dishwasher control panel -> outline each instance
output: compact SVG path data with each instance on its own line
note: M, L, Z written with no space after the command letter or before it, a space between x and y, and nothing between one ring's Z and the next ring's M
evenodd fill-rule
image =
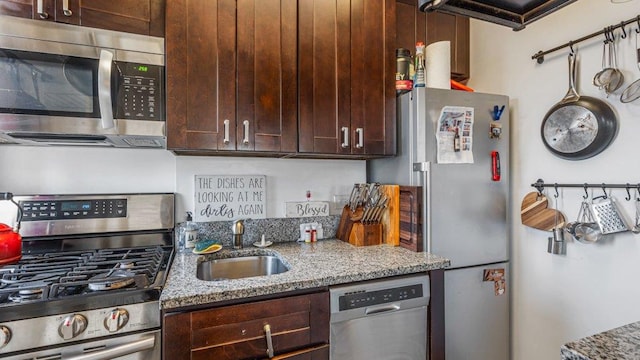
M342 311L382 304L405 300L423 297L423 288L422 284L413 284L413 285L391 288L386 288L381 290L369 291L362 290L344 294L339 297L339 310Z

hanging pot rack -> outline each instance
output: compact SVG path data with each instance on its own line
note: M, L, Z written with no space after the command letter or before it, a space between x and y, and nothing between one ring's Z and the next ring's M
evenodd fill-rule
M638 191L638 201L640 201L640 183L632 184L633 183L617 184L612 184L602 183L598 184L592 183L584 183L580 184L576 183L545 183L542 179L538 179L535 183L531 184L539 193L543 192L544 188L554 188L555 192L554 197L559 197L558 188L583 188L585 192L585 199L589 197L587 190L589 188L598 188L603 190L605 199L608 196L605 189L626 189L627 195L624 199L628 201L631 200L631 194L630 190L634 189Z
M605 43L613 40L613 32L618 29L622 29L621 37L626 39L627 33L625 27L630 24L637 23L638 27L635 31L640 34L640 15L615 25L612 25L604 28L604 29L582 37L578 39L570 41L566 43L545 51L540 51L533 55L532 59L537 61L541 65L544 61L544 56L550 53L569 47L572 53L574 52L573 45L600 35L606 35Z

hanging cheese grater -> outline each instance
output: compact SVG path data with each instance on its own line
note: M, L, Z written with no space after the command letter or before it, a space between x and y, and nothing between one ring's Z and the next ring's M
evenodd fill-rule
M603 234L607 234L628 231L629 227L623 217L619 210L615 200L613 197L608 197L597 200L590 205L595 221L599 226Z

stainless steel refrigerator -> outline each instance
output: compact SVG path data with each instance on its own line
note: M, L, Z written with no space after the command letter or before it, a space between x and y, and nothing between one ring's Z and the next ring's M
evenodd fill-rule
M509 217L509 100L507 96L461 91L424 88L418 88L398 98L398 156L367 161L367 181L423 187L423 225L424 249L451 260L451 267L445 270L445 347L447 360L508 360L510 348Z

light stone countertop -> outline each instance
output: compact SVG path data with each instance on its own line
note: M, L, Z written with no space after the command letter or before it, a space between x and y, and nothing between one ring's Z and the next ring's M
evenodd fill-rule
M603 360L607 359L626 360L633 360L640 359L640 322L636 322L616 328L571 342L566 344L561 347L561 360Z
M414 252L398 246L383 245L356 247L339 240L321 240L315 243L301 243L291 242L276 244L267 248L246 247L241 250L224 249L216 253L206 255L184 254L176 253L160 298L161 309L169 311L179 307L205 304L223 301L333 285L441 269L450 265L449 260L433 254ZM254 255L278 255L290 267L289 271L274 275L222 281L203 281L196 278L197 263L204 260L228 257L232 257L241 251L245 256Z

